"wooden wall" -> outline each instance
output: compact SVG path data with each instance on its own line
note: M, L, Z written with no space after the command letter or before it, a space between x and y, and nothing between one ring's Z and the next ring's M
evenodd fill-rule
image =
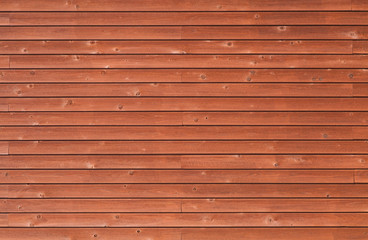
M149 240L291 240L368 240L368 55L368 0L59 0L0 0L0 239L11 240L23 239L80 240L95 239L130 240L134 239Z

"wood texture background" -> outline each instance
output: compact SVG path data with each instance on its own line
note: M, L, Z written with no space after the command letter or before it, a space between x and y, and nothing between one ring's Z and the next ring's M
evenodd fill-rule
M0 239L9 240L27 239L130 240L265 240L368 240L368 0L58 0L0 0Z

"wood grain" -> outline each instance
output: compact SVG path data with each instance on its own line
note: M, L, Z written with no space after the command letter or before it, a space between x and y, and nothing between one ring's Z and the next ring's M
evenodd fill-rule
M367 42L337 41L280 41L240 41L236 40L234 41L0 41L0 53L5 54L260 54L264 53L273 54L352 54L354 45L354 52L359 53L367 53L366 49Z
M339 226L354 227L366 227L368 220L368 214L364 213L266 213L170 213L161 214L147 213L136 214L134 213L118 213L114 214L108 213L76 213L72 214L64 213L49 213L37 214L16 213L12 214L6 214L9 223L1 226L16 227L53 227L57 226L62 227L194 227L255 227L305 227L314 227L318 226L331 227Z
M343 169L368 168L368 155L241 155L237 155L139 155L42 155L20 155L0 156L0 168L3 169Z
M263 127L253 126L249 127L241 126L187 126L183 127L169 126L152 126L126 127L128 126L112 127L107 126L101 127L81 127L68 126L66 127L0 127L1 134L0 140L363 140L368 139L368 127L275 127Z
M120 240L126 240L146 238L152 239L171 240L189 240L193 239L204 240L220 240L224 236L230 240L240 239L246 237L256 240L261 240L265 239L276 240L294 239L307 240L313 239L320 240L349 240L352 238L358 240L365 240L368 228L276 228L187 228L161 228L157 229L153 228L111 228L107 229L101 228L14 228L1 228L0 233L5 240L13 240L14 238L36 240L46 238L52 240L57 240L64 238L87 240L94 239L95 236L103 239Z
M9 56L0 55L0 68L10 68L10 63Z
M202 97L256 97L260 96L281 97L350 97L354 96L359 97L364 97L368 96L368 84L320 84L316 83L310 84L289 84L269 83L265 84L255 83L244 83L240 84L236 83L225 83L221 84L215 83L208 84L172 83L166 84L164 83L142 84L58 84L0 84L0 93L2 97L99 97L173 97L177 96L184 97L191 97L195 96Z
M366 170L356 170L355 177L355 181L358 183L367 183L368 181L368 171Z
M368 98L202 98L143 98L137 97L135 98L0 98L0 104L8 106L2 111L99 111L201 111L295 111L368 111Z
M340 125L350 126L359 125L368 125L368 112L0 112L0 120L1 126L71 126L76 125L101 126L106 125L121 126L128 125L133 126L146 125L155 126L159 125L174 126L190 126L194 125L199 126L236 125L246 125L250 126L265 125L285 125L289 126L296 125L302 125L306 126L321 125L331 126Z
M8 154L317 154L321 153L326 154L364 154L368 153L368 141L361 141L284 141L241 141L236 141L12 141L8 142L9 146Z
M10 68L368 68L368 55L20 55L9 55Z
M123 26L119 27L115 26L76 26L61 26L25 27L21 26L13 27L4 26L0 28L0 40L104 40L108 40L129 39L133 40L144 39L181 39L185 40L196 39L290 39L296 40L309 39L351 40L354 39L368 39L368 26L165 26Z
M352 6L352 10L357 10L361 11L362 10L368 10L368 1L366 0L352 0L351 2Z
M184 0L46 0L0 0L0 239L11 240L61 239L218 240L222 239L283 240L364 240L368 237L368 0Z
M8 199L6 200L0 201L0 213L12 212L16 213L17 212L181 212L181 207L182 205L181 200L169 199L171 200L163 199L128 199L90 200L83 199L77 200L66 199L60 200L45 200L47 199L27 200ZM353 200L351 204L355 203Z
M275 170L271 171L267 170L133 170L40 170L4 170L0 172L0 178L3 183L354 183L354 171L348 170Z
M367 212L367 200L363 199L268 199L185 199L181 200L171 199L35 199L8 199L0 202L0 212L5 213L29 213L36 212L40 213L65 212L75 213L92 212L149 212L211 212L337 212Z
M182 200L182 212L367 212L368 201L365 199L307 199L309 200L301 199L228 199L199 199L195 200L189 199L191 200Z
M217 0L213 1L203 0L199 1L191 0L184 1L174 0L143 0L139 5L133 0L127 0L123 2L118 1L100 0L75 0L66 3L62 0L57 0L50 2L46 0L36 0L30 2L26 0L2 0L3 11L253 11L258 10L277 11L288 10L286 11L301 10L351 10L352 5L350 0L311 0L308 3L302 0L296 0L292 2L285 0L261 0L256 2L249 0L240 2L236 0Z
M82 198L84 199L93 198L99 199L110 198L202 198L206 199L211 198L368 198L368 184L279 184L275 183L267 184L233 184L229 183L225 184L190 184L185 184L12 184L8 185L4 184L0 185L0 196L3 198L31 198L40 199L59 198L63 199L70 198Z
M9 151L9 144L6 142L1 141L0 144L0 155L8 155Z
M107 25L181 25L276 25L367 25L368 19L366 12L309 12L305 15L295 12L204 12L111 12L81 12L76 12L20 12L0 13L0 24L13 26L54 25L62 25L66 26L71 25L96 25L100 26Z
M294 239L307 240L313 239L320 240L347 240L353 238L358 240L362 240L366 238L367 232L366 228L330 228L326 229L322 228L251 228L206 228L198 229L192 228L189 230L183 230L182 236L182 240L189 240L194 238L200 240L221 240L225 235L227 239L232 240L247 238L255 240L264 240L262 239L277 240Z
M30 83L88 83L92 82L107 83L114 83L145 82L158 83L162 82L173 83L179 82L194 83L229 82L251 83L255 82L276 83L333 83L337 82L358 83L368 83L368 71L365 69L231 69L231 72L227 69L106 69L102 70L92 69L84 70L86 69L37 69L25 70L19 69L13 70L1 69L0 82L5 83L15 83L19 82Z

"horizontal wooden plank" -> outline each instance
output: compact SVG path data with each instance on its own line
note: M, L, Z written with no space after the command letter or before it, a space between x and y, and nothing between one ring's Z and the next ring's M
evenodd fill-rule
M195 96L202 97L220 97L224 96L231 97L257 97L261 96L282 97L352 97L350 96L364 97L368 96L368 84L349 83L328 84L320 83L314 83L304 84L298 83L294 84L266 83L203 83L153 83L127 84L129 83L119 84L114 83L106 84L60 84L53 83L51 84L0 84L0 95L3 97L77 97L81 96L86 97L171 97L175 96L186 97L191 97Z
M9 55L10 68L368 68L368 55Z
M153 155L57 155L10 155L8 156L0 156L0 168L3 169L301 169L305 168L310 169L343 169L368 168L368 155Z
M81 126L53 127L0 127L0 140L276 140L278 139L287 140L363 140L368 139L368 127L350 127L346 126L328 127L310 127L298 126L294 127L264 126L185 126L126 126L112 127L108 126L98 127Z
M181 157L181 168L194 169L198 168L201 169L221 169L252 168L269 168L273 169L278 168L311 168L309 169L318 168L366 168L368 165L368 156L364 155L208 155L185 155Z
M301 197L305 198L310 197L326 198L353 197L368 197L368 184L264 184L232 184L228 183L226 184L12 184L8 185L4 184L0 184L0 197L3 198L63 198L141 198L239 198L282 198Z
M368 52L368 42L364 41L357 41L353 43L353 53L357 53L361 54L366 53Z
M293 125L368 125L368 112L46 112L0 112L0 120L1 126L46 126L59 125L63 126L80 125L91 125L95 126L106 125L171 125L175 126L196 125Z
M24 239L33 240L45 239L54 240L59 240L65 238L83 240L88 240L96 238L115 240L149 239L156 240L190 240L194 239L201 240L222 240L224 235L229 240L236 240L244 238L249 238L253 240L262 240L266 239L273 240L290 240L292 239L307 240L313 239L318 240L352 240L350 239L362 240L366 239L367 228L276 228L158 228L110 228L106 229L102 228L0 228L0 234L4 240Z
M310 12L301 14L298 12L179 12L92 12L60 12L56 13L42 12L12 12L8 13L0 13L0 25L22 26L33 25L123 25L368 25L368 18L366 12Z
M253 170L133 170L39 170L2 170L0 176L1 182L4 183L354 183L354 171L348 170Z
M1 104L0 102L0 111L9 111L9 105L7 104Z
M165 26L167 27L159 26L101 26L62 26L16 27L1 26L0 29L0 40L99 40L106 39L110 40L127 39L135 40L140 39L215 39L291 39L328 39L332 40L355 39L368 39L368 26Z
M347 82L351 83L358 82L368 82L368 71L365 69L231 69L231 72L227 69L153 69L106 69L102 70L92 69L64 69L60 70L56 69L38 69L24 70L20 69L12 70L2 69L0 72L0 83L12 83L23 82L27 83L68 82L81 82L85 83L90 82L122 82L126 83L133 82L194 82L206 83L215 82L292 82L320 83L326 82L330 83L337 82Z
M368 141L274 141L241 141L236 141L12 141L8 142L9 146L8 154L321 154L319 153L328 154L364 154L368 153Z
M174 199L105 199L35 199L3 199L0 203L0 212L5 213L28 213L35 212L39 213L66 212L64 213L103 212L367 212L368 202L366 199L184 199L180 200Z
M192 199L188 200L182 200L182 212L368 212L368 201L365 199L290 199L204 199L206 200L200 199L195 200ZM9 210L17 212L23 212L23 210L18 210L16 205L22 205L24 200L15 200L14 206ZM40 200L28 200L36 202ZM41 206L39 211L43 211ZM45 203L46 207L49 205ZM64 201L63 199L58 201ZM77 201L76 205L78 205Z
M368 171L366 170L356 170L355 177L356 184L357 183L368 183Z
M178 155L160 155L156 156L144 155L81 155L77 156L73 155L62 155L58 156L52 155L20 155L18 156L11 155L7 156L0 156L0 168L5 169L52 169L56 168L67 169L86 169L90 168L97 169L125 169L138 169L142 168L147 169L181 169L181 159L187 157ZM355 159L358 165L360 163L359 159L365 159L365 156L355 156L357 157L350 156ZM360 166L365 166L365 161L362 165ZM354 165L352 162L350 165ZM218 156L216 155L212 157Z
M181 200L177 200L173 199L169 200L165 199L112 199L98 200L86 199L72 200L68 199L58 200L49 200L43 199L31 200L21 199L23 200L11 199L3 199L0 203L0 213L13 212L85 212L181 212ZM351 199L352 206L355 202ZM332 205L334 205L332 200Z
M329 228L325 229L321 228L260 228L223 228L219 229L213 228L193 228L189 230L185 229L182 230L181 240L188 240L194 239L199 240L222 240L225 235L227 240L236 240L245 238L255 240L262 240L266 239L271 240L286 240L291 239L308 240L312 239L319 240L347 240L353 239L362 240L366 238L367 232L367 228L355 228L351 229L347 228Z
M9 106L2 111L368 111L368 98L0 98L0 105Z
M352 10L357 10L361 11L364 10L368 10L368 1L366 0L352 0L351 5L352 3Z
M368 26L273 26L269 27L263 26L210 26L203 27L191 26L184 26L182 29L181 39L335 39L367 39L368 35Z
M10 66L9 56L0 55L0 68L9 68Z
M261 54L259 53L276 54L352 54L353 48L353 41L310 41L305 41L0 41L0 53L3 54ZM367 51L363 51L363 44L367 45L367 42L363 41L358 44L354 44L357 53L367 53Z
M67 3L63 0L50 1L44 0L29 1L25 0L2 0L3 11L248 11L265 10L270 11L291 10L351 10L351 0L311 0L307 3L302 0L296 0L292 2L285 0L264 0L254 1L248 0L240 2L236 0L221 0L211 1L203 0L199 1L191 0L184 1L172 0L145 0L138 4L133 0L127 0L123 2L115 1L111 5L111 2L106 0L75 0Z
M165 27L156 26L154 27L42 27L42 29L39 27L0 27L0 40L34 40L63 39L67 40L76 39L84 39L88 40L93 39L181 39L182 27L177 27L173 26Z
M76 213L72 214L62 213L45 213L41 214L25 213L16 213L12 214L6 214L9 223L1 226L18 227L294 227L298 226L315 227L323 226L328 227L340 226L355 227L362 226L366 227L368 224L368 214L364 213L266 213L164 213L125 213L127 214L119 213Z
M0 232L2 239L7 240L22 239L35 240L44 239L53 240L68 239L89 240L97 238L103 239L118 240L148 239L157 240L181 240L181 229L166 228L133 228L111 228L107 229L99 228L0 228ZM320 232L320 236L326 236L329 234L325 231L317 231ZM363 231L359 231L355 233L351 236L359 236ZM249 231L249 235L256 235L258 234L251 231ZM311 235L314 236L315 234L305 231L307 235ZM349 229L344 231L344 233L350 233ZM189 230L187 234L193 234ZM344 239L337 239L340 240L346 240ZM299 238L303 240L305 239Z
M0 142L0 155L8 155L9 149L9 144L6 142Z

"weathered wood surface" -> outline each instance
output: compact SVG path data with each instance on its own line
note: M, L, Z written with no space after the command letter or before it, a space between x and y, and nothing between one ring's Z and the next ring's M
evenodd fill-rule
M368 233L368 0L183 0L98 0L0 0L0 240L31 239L63 240L67 239L214 240L226 239L279 240L367 240Z

